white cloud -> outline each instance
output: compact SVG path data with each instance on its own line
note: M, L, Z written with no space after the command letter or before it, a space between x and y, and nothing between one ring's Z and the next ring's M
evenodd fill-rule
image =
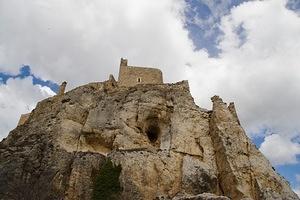
M0 119L1 123L0 130L0 140L7 135L9 131L16 127L18 121L21 114L27 113L31 111L35 106L38 101L55 94L53 92L53 91L46 87L42 87L37 85L33 86L32 83L32 79L33 78L29 77L24 79L9 79L6 84L0 85Z
M188 37L188 31L184 29L184 18L182 14L185 8L185 1L173 0L156 1L142 0L132 0L122 1L112 0L94 1L54 0L50 1L20 0L14 0L6 1L0 0L0 71L17 72L19 64L28 64L32 66L32 71L45 79L49 79L58 82L65 80L73 87L88 82L105 80L111 72L117 74L120 56L129 58L129 64L157 66L163 70L167 83L183 79L189 79L192 92L198 104L202 107L211 108L210 97L217 93L227 101L235 101L241 121L249 132L254 132L263 127L268 127L273 132L280 133L279 137L286 138L288 144L296 146L296 143L288 143L289 139L299 134L300 127L299 123L300 81L299 53L300 49L300 18L296 13L286 8L284 0L262 1L253 1L244 3L232 9L228 15L222 18L220 28L225 34L220 39L219 46L222 52L219 58L209 58L205 50L195 51L192 42ZM237 33L238 27L243 27L245 36L242 44ZM291 152L290 161L281 156L276 162L294 162L294 153ZM274 142L274 136L269 136L265 142Z
M260 150L264 155L268 157L272 164L276 165L289 164L294 164L298 162L297 159L296 155L300 154L300 144L294 143L288 138L284 137L278 134L274 134L269 136L265 137L264 141L261 146Z
M262 127L269 127L276 132L294 132L300 129L298 121L300 108L297 105L300 99L298 92L300 89L300 71L298 59L298 53L300 50L300 18L293 12L285 8L285 1L276 0L272 1L257 1L244 3L239 6L232 9L230 14L222 18L221 28L224 32L219 45L223 52L218 59L210 59L197 66L190 70L190 78L194 94L198 97L198 103L209 107L210 103L207 97L215 93L219 94L227 100L234 100L237 104L241 120L249 131L253 132ZM244 29L246 37L244 43L240 47L241 41L236 31L241 25Z
M42 96L47 97L50 95L51 96L53 96L57 94L51 90L52 89L46 86L36 85L40 90L40 91L42 95Z
M290 139L299 135L300 128L299 123L300 108L298 105L300 101L300 67L299 63L300 41L300 19L298 15L285 7L285 1L279 0L272 1L256 1L244 3L232 9L229 15L223 17L220 27L224 34L220 40L219 46L222 50L220 58L202 59L203 63L194 66L189 71L189 78L192 88L193 93L200 105L211 106L208 97L214 94L219 94L227 101L235 101L237 106L239 116L248 133L253 133L258 132L262 128L268 128L270 132L281 134L267 137L262 147L266 156L274 163L279 164L296 163L295 155L299 153L299 144L295 141ZM242 26L246 37L242 44L236 31ZM282 145L273 145L280 142L278 138L282 139L284 144L289 144L289 146ZM277 155L270 153L275 147ZM290 146L294 147L294 151L289 151Z
M130 0L124 1L114 0L94 1L52 0L51 2L41 1L16 0L0 1L0 51L3 55L0 59L0 70L9 71L17 71L20 64L29 64L34 74L38 74L45 79L49 79L58 82L65 80L72 86L92 81L107 79L110 73L117 74L119 59L126 56L129 60L129 64L161 66L163 70L168 72L167 81L181 80L180 71L187 61L188 55L192 54L193 44L188 38L188 31L183 28L181 11L183 10L184 2L174 0L154 1Z

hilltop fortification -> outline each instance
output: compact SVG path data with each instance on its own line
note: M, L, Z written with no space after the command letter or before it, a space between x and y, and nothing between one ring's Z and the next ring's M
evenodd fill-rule
M190 93L188 82L184 81L172 84L163 84L161 72L156 70L147 78L147 71L130 74L122 59L119 81L115 81L111 75L108 81L87 84L41 101L32 112L26 122L16 127L0 144L0 199L50 200L54 199L77 200L105 199L145 200L299 200L297 196L291 189L288 183L277 173L269 162L259 151L247 136L240 124L234 103L228 105L218 96L212 97L212 110L203 109L196 105ZM127 82L121 80L127 77L133 79ZM141 76L141 84L135 81Z

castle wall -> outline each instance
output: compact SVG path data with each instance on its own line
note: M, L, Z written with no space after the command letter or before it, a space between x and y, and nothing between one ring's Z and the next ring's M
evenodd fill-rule
M20 117L18 124L18 126L25 124L25 123L28 119L30 115L30 113L26 113L28 114L22 114Z
M163 82L162 72L158 69L152 68L139 67L129 66L125 66L121 64L119 72L118 84L121 86L133 86L139 84L162 84Z

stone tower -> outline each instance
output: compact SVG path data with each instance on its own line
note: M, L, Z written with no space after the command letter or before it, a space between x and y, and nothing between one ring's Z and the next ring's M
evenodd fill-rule
M65 92L65 90L67 83L65 80L64 82L62 82L61 86L60 84L58 95L60 96L64 94Z
M128 66L127 61L128 63L127 59L125 59L121 58L119 73L118 82L119 86L125 86L129 87L134 86L138 84L162 84L163 82L163 78L161 70L155 68L151 68L132 66Z

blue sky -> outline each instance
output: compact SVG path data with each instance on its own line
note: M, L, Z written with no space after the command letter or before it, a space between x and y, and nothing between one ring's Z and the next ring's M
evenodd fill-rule
M197 49L206 48L210 56L215 57L220 53L220 49L218 47L218 38L222 33L222 32L217 25L220 23L221 17L229 13L232 7L237 6L246 0L240 0L224 1L221 3L219 3L223 1L211 1L209 4L208 1L194 0L186 0L189 6L185 13L188 19L185 27L189 30L189 36L193 41ZM223 12L216 12L215 8L217 7L220 6Z
M171 8L176 11L184 11L182 16L163 10L170 5L164 1L163 6L150 2L139 5L127 3L114 3L110 5L92 4L53 1L53 5L32 3L20 4L16 1L12 0L6 4L0 2L0 24L5 24L2 33L0 28L0 86L8 86L0 91L7 92L13 98L18 97L12 90L26 84L27 94L19 94L19 100L26 99L15 114L28 111L34 104L27 105L30 101L34 103L50 94L36 94L49 89L56 92L60 82L67 80L71 88L92 81L105 80L110 73L117 74L117 67L120 57L126 57L135 64L140 65L162 66L166 81L172 82L184 79L189 80L193 96L200 106L209 108L211 104L208 98L218 93L227 101L235 101L242 122L249 135L258 148L265 144L263 149L279 173L287 178L294 188L300 188L300 183L296 181L296 174L300 174L299 129L299 110L297 104L300 97L295 95L299 85L298 56L299 48L296 44L300 42L298 28L299 24L300 0L281 0L254 2L234 0L185 0L184 9L181 4ZM270 144L279 144L278 138L284 138L284 144L290 144L295 150L285 157L288 147L283 145L280 157L273 156L277 147ZM0 108L9 109L11 100L0 102ZM100 14L98 10L105 6L109 12ZM14 121L6 127L13 127L16 119L11 116L8 121ZM61 14L52 15L52 9ZM19 81L15 86L14 80Z
M188 19L186 23L186 27L189 31L189 36L193 41L197 49L205 48L211 57L217 57L221 51L218 47L218 39L222 33L222 32L217 25L220 23L221 17L228 14L233 7L241 4L250 0L237 0L223 1L219 0L215 1L210 1L194 0L185 0L189 6L185 13ZM300 1L296 0L289 0L286 5L286 7L296 12L300 12ZM216 7L220 7L223 12L216 13ZM245 37L242 33L242 31L240 31L239 35L244 38Z
M31 70L29 65L24 65L20 67L19 72L18 74L13 74L5 72L0 72L1 85L2 84L6 84L8 79L14 79L18 78L23 79L28 77L32 77L32 84L35 85L47 86L47 87L51 88L51 90L57 93L59 86L58 84L52 81L48 80L44 80L38 77L31 73Z

